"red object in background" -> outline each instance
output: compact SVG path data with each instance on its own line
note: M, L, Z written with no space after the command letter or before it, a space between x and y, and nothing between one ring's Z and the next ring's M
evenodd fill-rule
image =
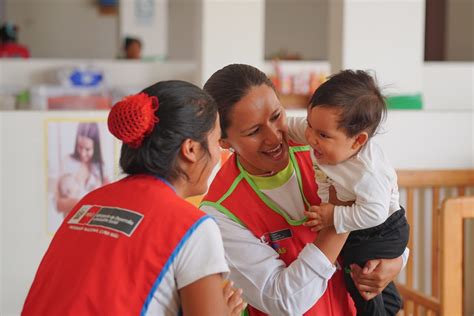
M48 110L92 110L96 109L101 110L106 109L110 109L112 105L110 97L98 96L60 96L56 97L48 97Z
M29 50L26 47L16 43L10 43L1 44L0 47L0 58L29 58L30 56Z

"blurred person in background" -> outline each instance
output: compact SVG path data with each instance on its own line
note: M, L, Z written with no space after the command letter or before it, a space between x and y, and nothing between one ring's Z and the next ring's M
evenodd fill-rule
M130 37L126 37L124 41L124 58L127 59L141 59L142 43L138 38Z
M14 24L10 22L5 22L0 28L0 58L29 58L30 54L28 48L18 43L17 44L18 34L18 27Z

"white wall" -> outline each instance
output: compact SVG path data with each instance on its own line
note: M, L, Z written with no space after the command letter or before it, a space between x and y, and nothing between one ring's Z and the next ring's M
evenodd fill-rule
M330 2L329 13L331 18L341 23L339 25L331 23L329 42L331 54L328 58L331 64L331 68L336 72L342 69L368 69L375 70L383 85L390 85L395 87L390 94L400 94L421 92L424 39L424 0L399 1L387 0L346 0ZM335 49L339 50L334 54Z
M466 110L469 109L474 110L474 62L426 62L423 67L423 99L424 107L428 109L444 109L449 110L462 109Z
M202 0L199 17L196 23L200 23L197 34L199 43L196 54L198 69L197 80L201 85L217 70L231 63L246 63L260 67L264 60L264 19L265 13L264 0L247 0L243 1L227 0Z
M290 54L297 54L306 60L327 60L328 56L327 49L328 23L329 23L328 12L328 0L302 0L298 1L278 0L267 0L265 3L265 57L267 58L283 51Z
M198 39L196 35L197 31L196 27L198 24L198 18L200 6L198 1L192 0L169 0L168 50L168 60L195 60L197 51Z
M116 15L100 15L97 4L90 0L5 0L5 18L19 25L19 41L29 47L32 57L65 58L116 58L118 51L118 19Z

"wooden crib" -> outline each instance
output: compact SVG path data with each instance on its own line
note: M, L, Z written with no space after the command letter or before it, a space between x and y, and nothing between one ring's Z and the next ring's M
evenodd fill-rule
M397 171L400 190L406 195L406 202L401 204L406 206L407 218L412 230L408 246L411 250L405 273L405 279L403 283L397 281L397 286L405 302L404 309L399 315L455 316L463 314L463 275L464 270L463 261L463 219L474 218L474 196L466 197L466 193L474 186L474 170L447 170L417 171L402 170ZM426 259L418 266L425 267L431 263L431 291L420 291L415 289L414 259L421 254L421 250L415 248L414 239L416 234L420 234L420 222L415 226L415 210L420 203L415 204L415 195L421 190L430 190L432 203L431 212L431 258ZM446 190L451 193L444 194ZM448 199L443 199L443 195Z

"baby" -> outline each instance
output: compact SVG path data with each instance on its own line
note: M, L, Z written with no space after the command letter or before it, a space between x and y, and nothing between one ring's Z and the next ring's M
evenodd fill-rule
M72 174L68 173L63 175L59 178L58 185L59 196L66 198L80 198L80 186L78 182Z
M289 118L289 137L295 141L308 144L313 148L311 154L321 205L312 207L306 214L308 220L304 225L315 231L328 226L334 226L338 233L351 232L341 253L343 267L349 272L350 264L355 263L363 267L366 261L378 258L398 258L404 251L408 242L409 229L404 210L399 204L399 196L396 173L382 150L372 139L387 111L384 99L374 79L367 72L346 70L331 77L316 90L310 101L307 112L307 118ZM388 285L381 294L367 302L362 298L348 272L345 275L346 286L355 303L358 315L394 315L400 310L402 303L400 296L393 282ZM345 206L336 206L329 203L329 189L331 185L335 188L338 200L343 201Z

